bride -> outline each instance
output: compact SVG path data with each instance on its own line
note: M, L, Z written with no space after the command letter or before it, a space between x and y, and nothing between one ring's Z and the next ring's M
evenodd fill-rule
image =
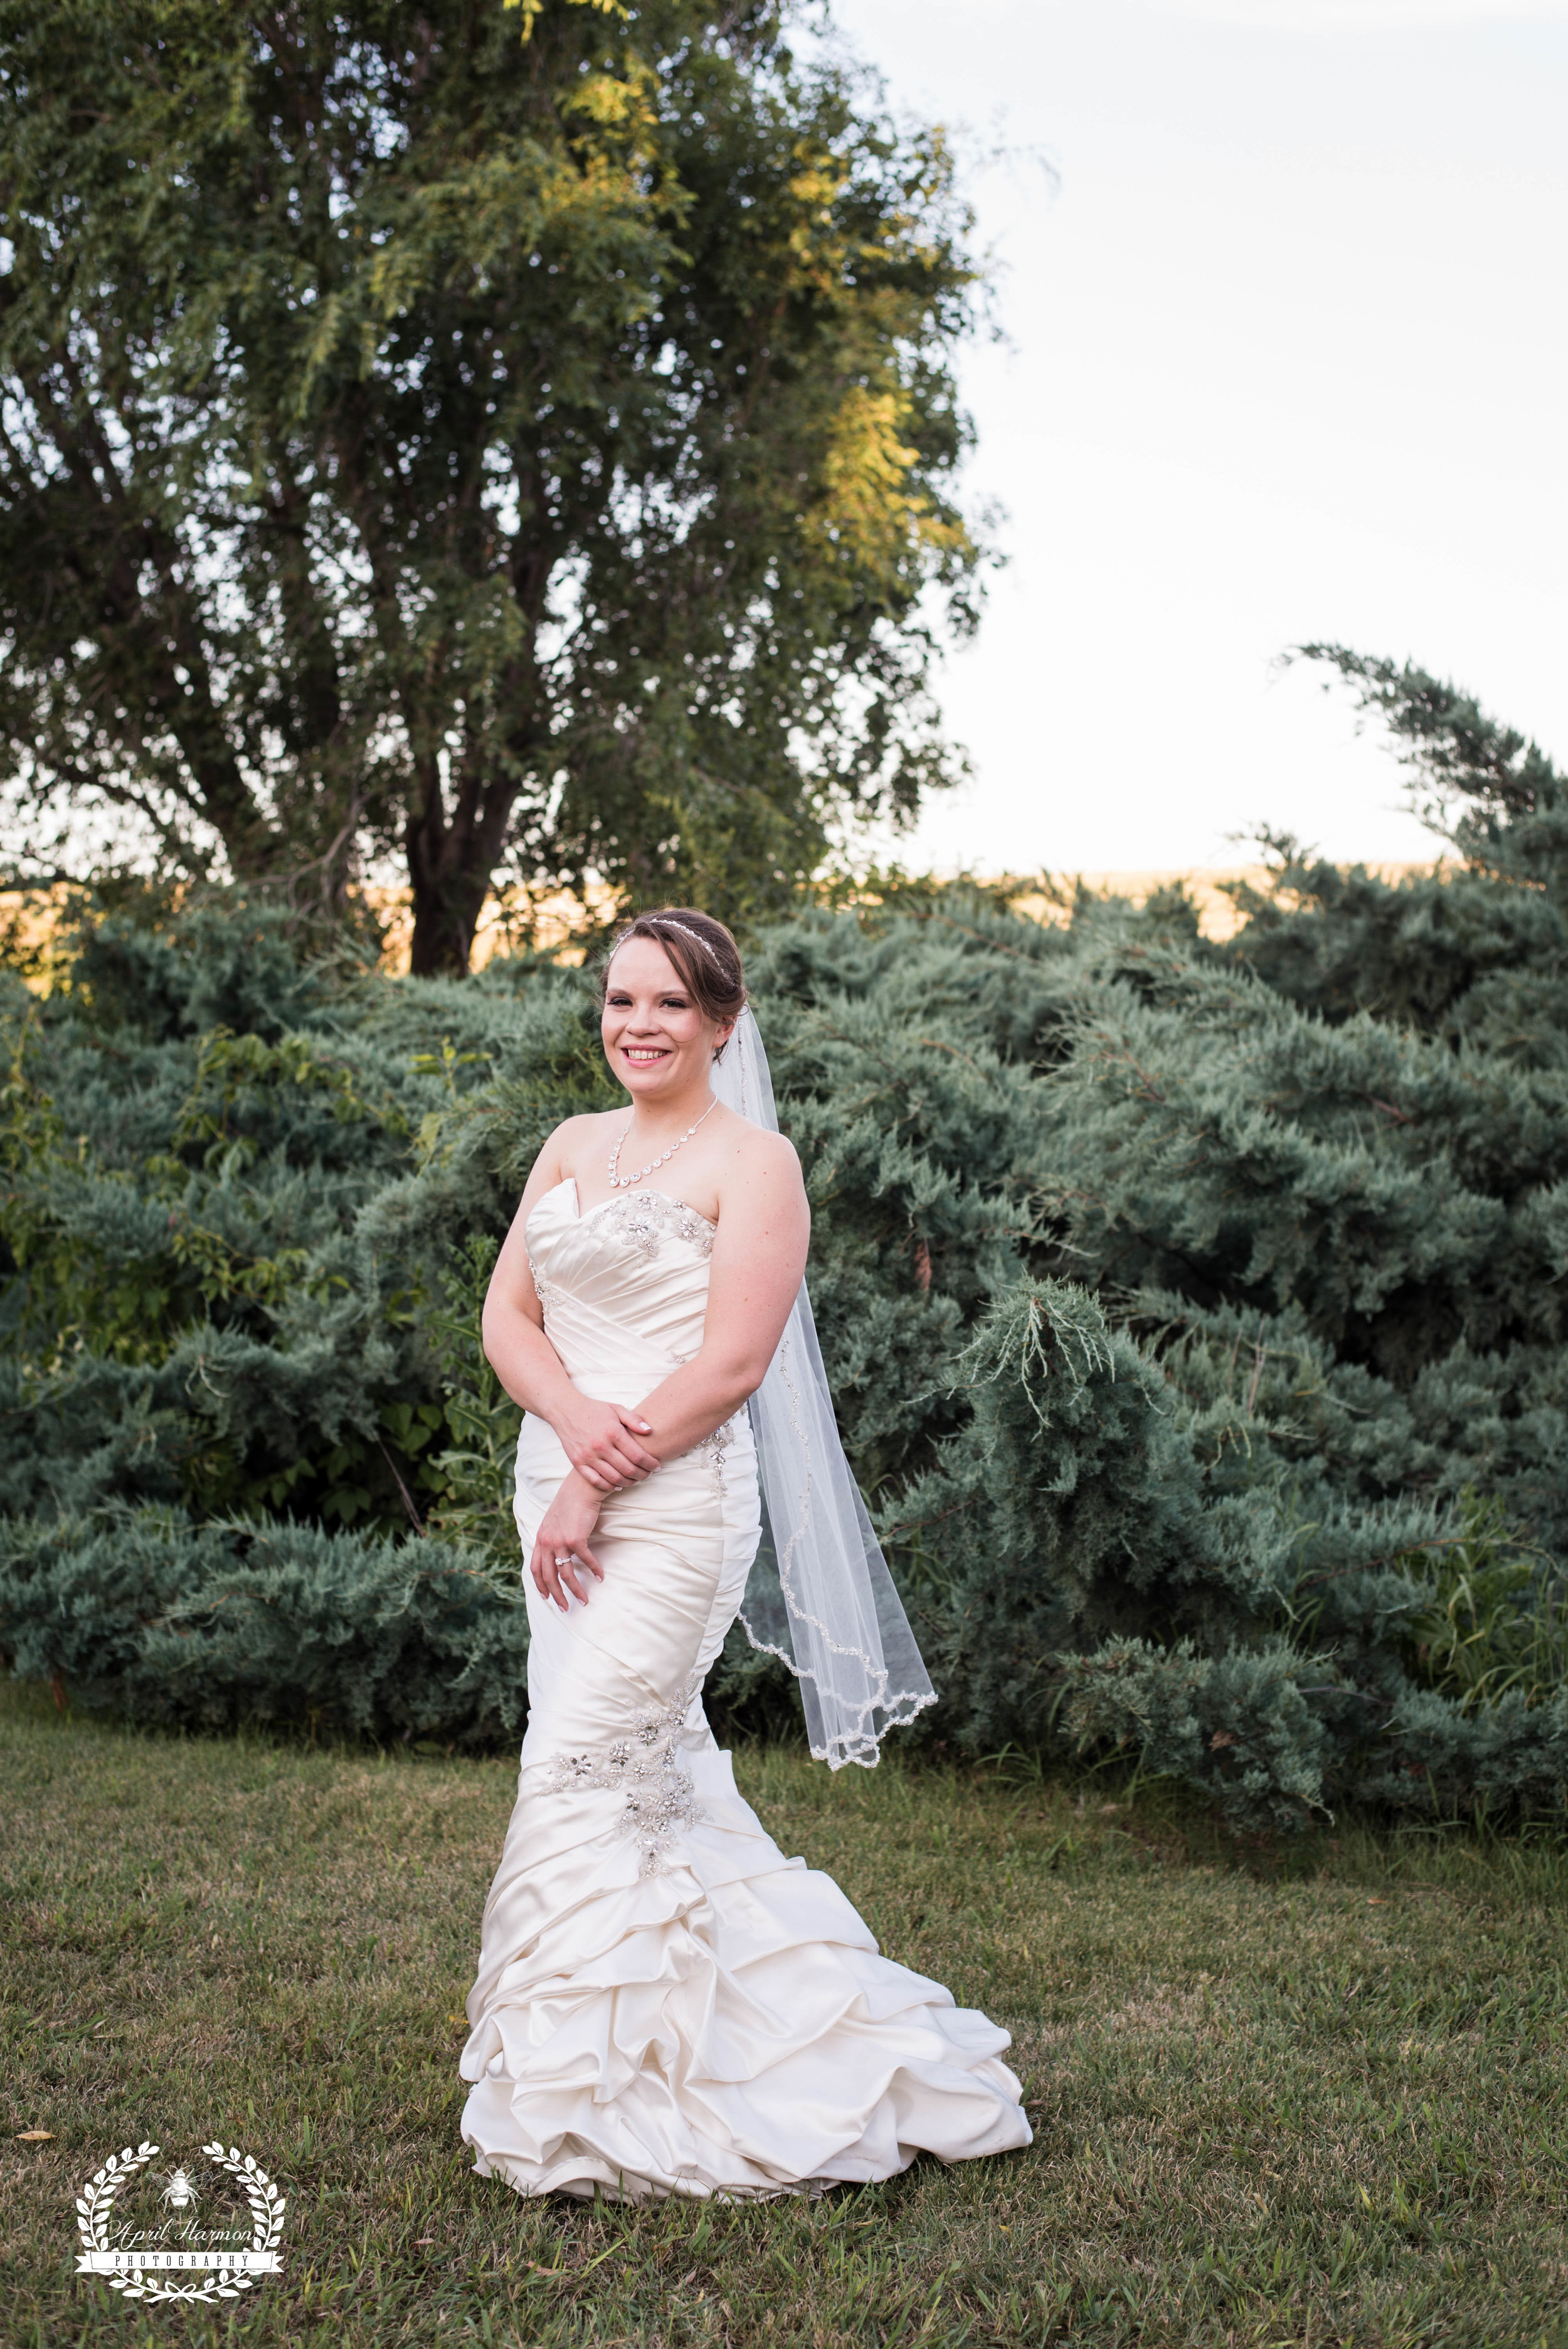
M486 1909L460 2073L471 2085L461 2125L478 2170L528 2194L764 2197L893 2176L925 2148L952 2162L1028 2143L1006 2032L887 1958L833 1881L781 1854L740 1795L702 1712L700 1688L735 1617L799 1675L813 1749L830 1762L875 1762L878 1736L933 1696L836 1437L802 1283L810 1219L795 1151L778 1131L735 940L709 916L679 907L635 919L615 939L603 987L603 1048L632 1110L567 1119L542 1148L495 1270L482 1319L486 1353L525 1414L518 1448L516 1512L530 1578L529 1714L517 1799Z

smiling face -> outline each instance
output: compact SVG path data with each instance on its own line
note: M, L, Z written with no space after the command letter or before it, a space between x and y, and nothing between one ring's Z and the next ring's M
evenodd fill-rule
M703 1013L664 949L650 937L631 937L616 951L608 973L602 1019L603 1044L612 1071L636 1102L655 1108L665 1102L675 1102L689 1092L699 1100L708 1092L713 1050L732 1033L734 1021L717 1022Z

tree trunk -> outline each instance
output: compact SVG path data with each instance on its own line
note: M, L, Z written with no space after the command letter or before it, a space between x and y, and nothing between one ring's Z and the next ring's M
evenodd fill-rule
M470 912L449 902L420 902L420 893L413 893L413 944L408 951L408 971L417 979L461 979L467 971L467 960L474 949L474 926L483 905L483 889Z
M434 767L426 776L418 812L411 816L404 839L413 903L414 923L410 954L410 975L421 977L460 977L468 972L474 934L500 845L512 794L498 792L477 823L473 805L460 805L449 822Z
M488 887L482 881L476 889L461 877L447 891L422 890L417 879L413 886L414 923L410 953L410 974L418 977L451 977L467 975L475 929Z
M414 923L410 957L411 976L464 976L469 968L475 930L506 844L508 826L520 788L515 778L536 747L534 723L526 716L518 719L507 743L508 765L500 771L487 764L482 746L467 761L453 760L449 798L437 760L428 750L415 759L416 783L403 842L413 900ZM503 692L514 707L528 704L531 678L518 665L503 682ZM538 627L538 612L528 613L531 627Z

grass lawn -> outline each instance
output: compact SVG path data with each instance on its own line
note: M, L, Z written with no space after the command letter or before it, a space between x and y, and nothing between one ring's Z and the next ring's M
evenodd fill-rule
M141 1736L54 1713L46 1693L0 1692L5 1889L2 2337L9 2344L210 2343L748 2344L1568 2344L1564 1952L1568 1857L1560 1847L1339 1832L1289 1847L1238 1849L1156 1787L1118 1806L1099 1791L899 1766L835 1775L779 1749L740 1754L739 1780L778 1841L838 1877L889 1951L1010 2026L1037 2136L1028 2152L798 2203L738 2207L530 2205L472 2174L457 2130L464 2090L454 2070L481 1907L513 1795L513 1764ZM288 2194L284 2271L233 2305L146 2308L75 2274L74 2197L111 2150L153 2138L170 2168L215 2136L253 2153Z

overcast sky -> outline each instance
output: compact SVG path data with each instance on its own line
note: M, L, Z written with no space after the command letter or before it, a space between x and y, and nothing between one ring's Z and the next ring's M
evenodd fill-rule
M901 854L913 866L1090 869L1235 862L1227 834L1262 821L1297 833L1336 858L1422 858L1434 843L1404 812L1400 770L1307 673L1274 668L1284 647L1315 636L1421 661L1567 757L1568 480L1562 424L1568 365L1568 0L835 0L842 34L885 74L894 102L1049 160L1057 181L1026 159L973 177L982 237L1000 261L1000 313L1011 347L973 351L963 376L981 439L969 489L1005 504L1008 567L994 585L979 642L948 665L944 706L976 771L963 797L935 802Z

